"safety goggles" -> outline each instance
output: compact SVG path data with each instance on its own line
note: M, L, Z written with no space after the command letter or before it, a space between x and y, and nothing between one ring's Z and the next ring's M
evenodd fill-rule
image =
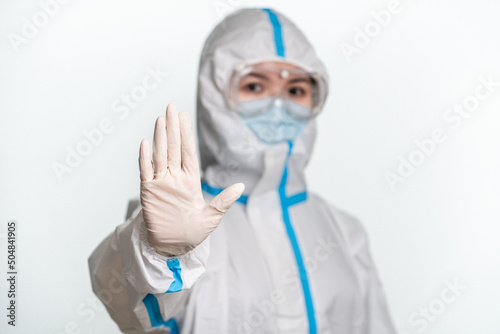
M277 99L284 101L285 107L290 104L291 108L286 108L292 116L301 119L305 119L313 117L319 113L325 100L325 86L322 80L316 73L312 73L299 68L280 66L249 65L244 67L235 69L230 79L229 85L228 98L230 108L243 116L256 116L266 112L275 103ZM247 108L249 101L256 101L260 101L256 105L260 105L260 108Z

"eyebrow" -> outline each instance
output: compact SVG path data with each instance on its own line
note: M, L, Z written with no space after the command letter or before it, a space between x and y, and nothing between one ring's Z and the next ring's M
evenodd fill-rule
M311 78L300 77L289 80L287 83L303 82L312 83ZM268 81L271 80L266 75L254 72L252 72L248 74L247 73L246 77L251 76L257 77Z
M244 77L252 76L260 78L268 81L270 80L266 75L258 73L252 72L248 74Z
M295 78L288 81L288 83L302 82L303 80L303 82L312 83L312 82L311 78L299 77L300 78Z

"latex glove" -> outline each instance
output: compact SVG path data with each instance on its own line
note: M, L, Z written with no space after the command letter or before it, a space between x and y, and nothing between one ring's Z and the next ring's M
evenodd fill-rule
M218 226L224 214L241 195L245 189L243 183L237 183L228 187L208 203L203 199L198 161L190 114L186 112L178 113L173 103L167 106L166 118L161 116L157 118L155 128L153 144L153 159L151 163L149 142L144 138L140 144L139 164L140 168L141 188L140 195L144 220L147 226L149 242L158 253L168 256L176 256L184 254L196 247Z

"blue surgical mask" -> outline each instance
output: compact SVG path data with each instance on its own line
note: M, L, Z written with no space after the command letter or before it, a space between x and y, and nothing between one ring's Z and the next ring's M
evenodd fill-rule
M244 122L259 139L268 144L274 144L294 140L307 124L308 118L298 118L291 115L306 115L311 114L310 108L308 108L290 100L281 98L266 98L257 100L243 101L238 104L238 113Z

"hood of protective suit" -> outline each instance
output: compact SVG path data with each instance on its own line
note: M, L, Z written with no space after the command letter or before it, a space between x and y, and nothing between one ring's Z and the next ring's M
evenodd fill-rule
M260 8L246 8L238 10L224 18L214 29L206 40L200 60L197 99L197 125L201 165L204 181L213 187L224 188L236 182L242 182L246 185L245 195L253 195L275 189L279 186L284 166L287 165L288 180L287 190L298 192L306 189L303 171L312 152L316 133L315 119L311 119L294 141L270 145L260 141L244 123L236 112L231 111L227 100L230 78L235 68L267 61L277 61L290 63L318 75L328 91L328 77L324 65L318 58L313 48L305 36L287 17L275 10Z

